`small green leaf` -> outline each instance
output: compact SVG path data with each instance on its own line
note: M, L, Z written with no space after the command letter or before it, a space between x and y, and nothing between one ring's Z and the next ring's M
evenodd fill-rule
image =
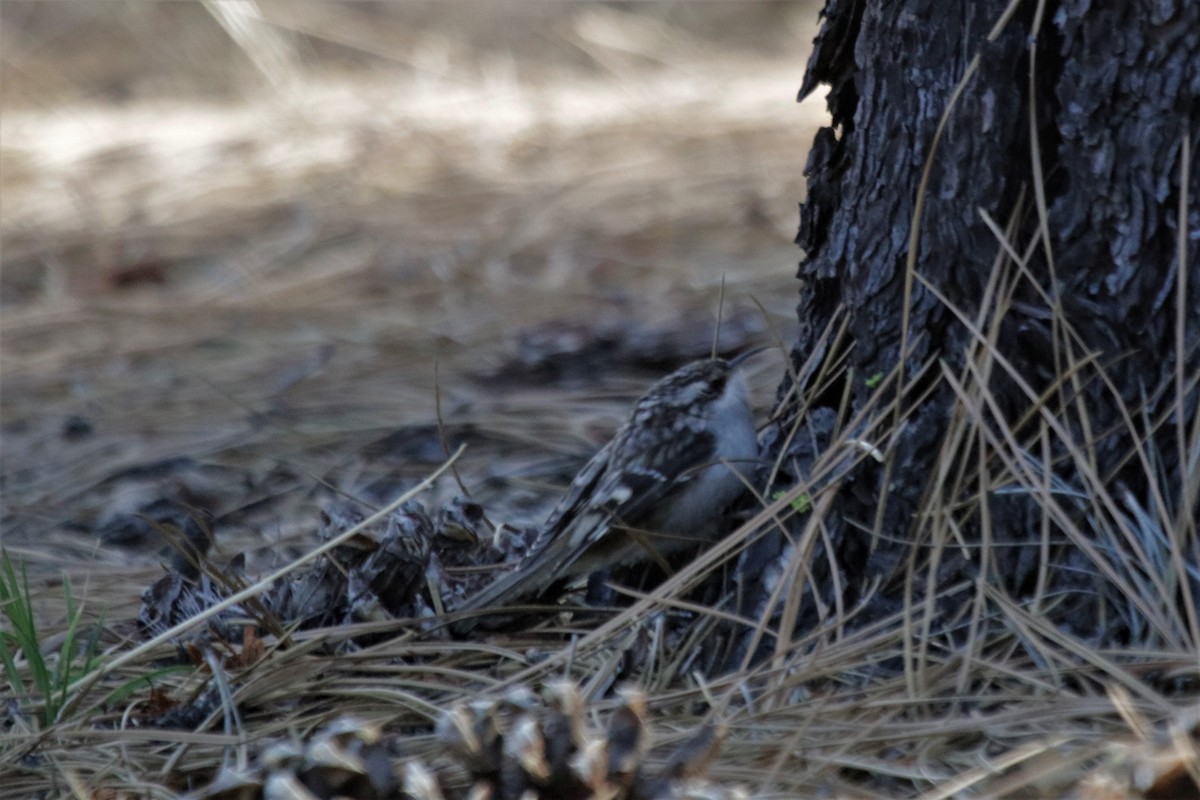
M807 513L812 507L810 495L802 494L788 501L790 506L796 513ZM781 490L777 490L771 495L771 499L777 501L785 496L785 491Z
M882 382L884 376L882 372L877 372L866 379L865 382L866 386L873 389L878 387Z

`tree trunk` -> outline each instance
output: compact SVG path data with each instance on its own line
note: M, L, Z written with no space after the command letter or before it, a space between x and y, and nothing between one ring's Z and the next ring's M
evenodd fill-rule
M930 601L938 628L965 630L967 608L996 608L998 592L1073 633L1097 642L1197 642L1197 500L1200 484L1197 384L1200 373L1200 172L1187 163L1200 149L1200 3L1114 0L1048 2L829 0L801 94L828 83L833 125L818 132L807 167L808 187L797 242L805 251L793 377L781 388L778 415L765 440L766 458L779 466L770 496L788 520L743 556L742 575L769 576L745 583L746 614L778 615L790 596L797 627L809 630L861 604L858 623ZM1139 594L1134 585L1156 579L1156 590Z

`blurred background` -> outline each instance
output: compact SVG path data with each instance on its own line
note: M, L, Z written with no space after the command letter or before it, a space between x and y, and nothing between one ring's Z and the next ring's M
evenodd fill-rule
M470 439L476 485L495 475L499 453L585 458L621 419L630 399L676 364L707 353L724 280L723 350L774 342L792 324L799 251L793 246L808 143L825 118L822 97L795 103L820 9L813 2L267 2L5 2L0 5L0 319L3 529L8 546L81 548L87 558L102 558L78 537L171 492L226 515L285 471L295 485L361 486L361 462L384 458L408 481L442 459L450 430ZM761 406L769 405L782 358L757 358L755 383ZM270 523L280 536L289 528L277 506Z

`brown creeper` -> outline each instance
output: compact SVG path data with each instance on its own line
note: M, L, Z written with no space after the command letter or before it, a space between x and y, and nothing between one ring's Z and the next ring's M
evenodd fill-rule
M579 473L517 568L469 599L456 610L477 610L503 606L544 591L558 581L674 553L691 544L711 540L717 534L721 512L742 492L758 450L747 386L728 360L716 358L690 363L658 382L637 402L628 420ZM470 630L472 619L454 625L460 631Z

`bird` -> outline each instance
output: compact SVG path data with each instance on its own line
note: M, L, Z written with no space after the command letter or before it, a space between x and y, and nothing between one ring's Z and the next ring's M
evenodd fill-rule
M607 569L665 557L694 544L711 541L719 532L721 512L744 491L757 455L757 438L747 385L736 366L748 353L733 360L715 357L688 363L655 384L634 405L631 413L612 438L583 466L515 569L460 603L455 612L485 611L541 594L557 583ZM461 633L473 629L477 615L460 619L453 627Z

